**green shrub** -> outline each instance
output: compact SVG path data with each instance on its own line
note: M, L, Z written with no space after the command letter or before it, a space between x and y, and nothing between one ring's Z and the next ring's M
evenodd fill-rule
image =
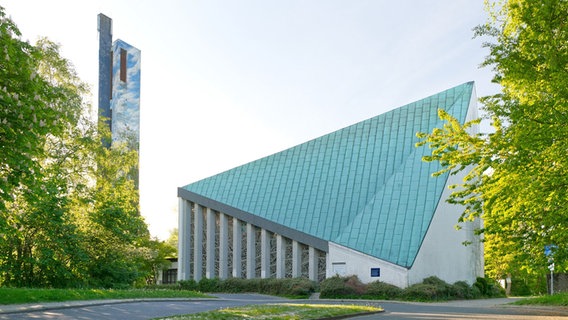
M257 278L253 278L255 279L245 279L244 286L243 288L244 292L252 292L261 293L261 279Z
M251 292L253 291L248 291L245 289L247 280L242 278L230 278L221 282L221 286L220 291L228 293L236 293Z
M479 290L481 296L489 298L498 297L504 297L505 293L504 289L495 281L491 279L478 277L476 281L473 286Z
M202 292L220 292L221 286L221 280L217 278L211 278L213 279L206 278L202 278L198 283L198 290Z
M411 300L419 300L423 301L428 300L443 300L466 299L480 298L487 295L482 293L482 290L488 290L490 286L486 279L480 278L472 287L466 281L458 281L451 285L435 276L431 276L423 280L422 284L416 284L405 289L403 294L404 298Z
M471 286L472 290L473 296L475 299L481 298L483 297L481 292L478 286L473 285Z
M354 293L360 295L360 294L364 294L366 290L366 285L361 282L359 278L355 275L354 275L347 277L347 278L345 282L346 287L348 287L352 289Z
M436 300L439 298L440 294L436 285L421 283L415 284L406 288L403 292L403 296L405 299L412 300L425 301Z
M493 280L492 279L491 285L489 289L490 291L489 290L490 295L488 297L494 298L499 297L506 297L506 293L504 288L497 282Z
M487 280L485 278L477 277L476 282L472 285L478 288L478 289L481 294L481 295L485 296L488 286Z
M369 283L366 288L366 293L365 295L372 299L394 299L398 297L402 294L403 290L397 286L383 282L375 281L376 282Z
M422 283L425 284L430 284L435 286L441 289L447 289L451 286L443 280L435 276L429 276L431 277L424 278Z
M511 295L514 296L528 296L532 294L533 294L531 287L524 279L514 279L512 280L511 289Z
M261 279L257 278L253 279L233 278L223 280L217 279L208 279L204 278L198 283L192 280L187 284L183 283L189 287L195 286L194 290L198 290L204 292L248 293L257 293L295 297L307 297L316 290L316 283L306 278L289 278L283 279L269 278Z
M265 278L260 280L260 288L259 292L264 294L277 295L283 295L285 290L283 285L284 281L284 279L269 278Z
M446 299L450 298L451 294L451 285L450 285L436 276L432 276L425 278L422 283L425 284L431 285L436 287L436 294L438 299Z
M334 298L341 297L347 295L353 294L353 291L350 291L350 288L346 288L344 278L340 277L339 275L335 275L335 276L325 279L320 283L320 298Z
M341 277L337 275L326 279L320 283L320 297L325 298L339 298L352 297L358 295L364 294L366 286L354 275L345 277Z
M285 294L296 297L309 297L312 293L316 291L317 285L315 281L310 280L306 278L293 278L289 279L285 279L285 287L286 285Z
M475 293L473 289L467 282L463 281L458 281L453 284L450 289L450 297L454 299L471 299L476 298Z
M196 291L198 290L198 285L196 281L192 279L187 279L189 280L180 280L178 281L178 285L179 285L181 290L185 290Z

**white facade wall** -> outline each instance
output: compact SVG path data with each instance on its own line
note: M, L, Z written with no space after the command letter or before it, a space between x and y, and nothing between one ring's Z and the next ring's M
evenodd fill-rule
M408 271L407 269L391 263L362 253L334 243L329 242L329 252L327 256L326 267L327 265L326 276L328 278L338 274L341 276L357 275L362 282L367 283L378 280L395 285L404 289L408 285L407 276ZM371 268L380 268L380 277L371 277ZM344 270L341 270L342 263L344 266Z
M409 284L420 283L425 277L436 276L449 283L453 283L457 281L466 281L471 285L478 276L483 277L483 256L479 237L474 235L474 229L479 227L479 222L468 222L462 225L461 231L455 228L463 208L443 201L452 193L446 186L462 182L463 174L457 174L449 178L444 191L424 240L413 265L410 269L408 275ZM465 241L472 242L467 246L463 245Z

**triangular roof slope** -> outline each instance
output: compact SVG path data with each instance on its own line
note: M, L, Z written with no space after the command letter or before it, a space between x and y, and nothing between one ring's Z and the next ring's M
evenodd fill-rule
M432 219L448 176L433 178L431 174L440 169L439 164L422 162L421 157L430 153L427 147L415 147L417 132L430 132L435 128L443 125L437 114L437 108L443 109L464 123L473 92L473 82L469 82L288 149L188 185L182 188L199 195L325 240L336 243L407 268L412 265Z

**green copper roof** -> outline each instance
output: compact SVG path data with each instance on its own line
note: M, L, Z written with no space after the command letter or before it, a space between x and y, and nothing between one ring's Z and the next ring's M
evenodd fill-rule
M473 92L473 82L469 82L429 97L285 150L188 185L184 189L241 210L325 240L333 242L404 267L411 267L430 224L448 176L434 178L430 175L439 169L436 163L421 162L422 157L431 151L425 147L416 148L416 132L431 132L433 128L443 126L437 115L437 108L444 109L464 123Z

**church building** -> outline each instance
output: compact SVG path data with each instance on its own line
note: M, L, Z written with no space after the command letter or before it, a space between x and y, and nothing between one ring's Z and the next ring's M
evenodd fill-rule
M455 228L463 208L446 202L450 192L448 186L461 183L464 174L431 176L442 167L437 163L421 161L432 152L427 146L417 147L416 132L429 132L444 125L438 116L438 109L443 109L462 123L477 118L476 96L473 82L468 82L282 151L179 188L179 229L178 280L209 278L269 278L305 277L318 281L336 275L356 275L364 282L383 281L403 288L422 281L425 277L436 276L450 283L462 280L473 283L478 276L483 276L483 260L482 245L474 232L479 226L479 221L465 223L460 231Z

